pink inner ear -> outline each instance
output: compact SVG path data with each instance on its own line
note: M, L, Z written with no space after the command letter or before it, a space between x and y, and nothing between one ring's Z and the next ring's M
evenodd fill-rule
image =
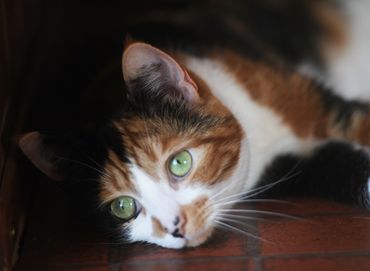
M148 66L159 63L160 59L156 55L154 50L155 48L149 45L142 43L134 43L129 46L124 52L122 59L122 68L125 81L129 81L136 78L141 69Z
M143 68L158 64L165 64L166 66L161 72L163 77L169 77L169 80L173 82L174 86L177 86L187 100L195 100L199 98L197 85L190 77L188 73L170 56L164 52L150 45L143 43L132 43L125 51L122 58L122 68L124 79L127 82L134 79L139 75Z
M181 69L181 66L180 68L183 73L183 80L181 80L178 85L192 91L188 91L188 93L189 97L185 97L189 100L195 100L199 99L198 88L198 87L196 84L189 75L187 71L185 69Z

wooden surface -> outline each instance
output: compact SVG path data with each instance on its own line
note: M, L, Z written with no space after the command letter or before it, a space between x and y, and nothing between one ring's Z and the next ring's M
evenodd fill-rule
M20 175L18 169L18 152L16 142L16 138L22 129L27 101L23 99L27 89L26 85L28 81L27 70L30 66L27 56L30 43L29 37L33 23L28 22L26 27L24 14L25 10L22 0L0 0L0 270L9 270L17 258L17 249L25 219L26 205L26 196L22 192L23 188L20 182Z
M17 48L13 47L15 40L14 34L11 30L19 30L19 24L11 26L10 25L14 19L18 19L18 12L13 12L6 1L0 1L0 82L0 269L8 270L15 260L16 242L18 235L18 231L22 215L19 211L18 206L19 187L15 181L14 166L10 164L10 157L9 136L11 129L11 119L14 121L10 108L15 90L15 84L14 80L16 72L15 69L16 68L12 58ZM20 24L22 20L17 20Z

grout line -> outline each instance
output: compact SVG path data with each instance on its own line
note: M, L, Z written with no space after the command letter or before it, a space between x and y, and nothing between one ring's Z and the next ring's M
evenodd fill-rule
M318 253L301 254L279 255L273 255L256 257L244 256L223 256L219 257L215 256L211 257L185 258L170 259L166 258L145 260L139 259L131 261L130 260L126 261L118 262L110 264L90 264L86 263L80 264L71 264L67 266L63 265L56 264L46 265L33 265L25 266L29 269L34 270L57 269L63 267L63 268L72 270L74 269L90 267L101 267L108 266L112 268L108 269L114 271L122 270L121 268L125 266L133 266L137 267L142 266L147 266L153 264L161 264L165 263L170 265L192 263L199 263L212 261L213 262L224 262L229 260L236 261L247 261L252 259L256 262L273 259L299 259L322 258L347 257L370 257L370 251L354 251L352 252L346 252ZM254 269L254 271L263 271L263 269Z
M122 267L124 266L123 263L119 265L115 265L109 264L109 271L119 271L123 270Z
M244 243L245 241L245 249L246 253L249 257L253 257L253 270L256 271L262 271L263 267L262 263L260 259L261 253L261 240L259 239L254 238L250 237L246 237ZM253 227L254 228L247 230L251 233L256 236L261 237L259 228L259 224L257 220L252 220L252 222L250 223Z
M351 218L370 218L370 213L366 212L359 211L357 212L346 212L326 213L320 213L307 215L297 214L288 214L286 215L297 216L297 219L280 217L272 218L271 219L272 222L276 222L297 221L305 221L309 222L311 220L316 218L329 217L335 217L335 216ZM270 223L268 222L263 222L266 223ZM284 214L286 213L281 213Z
M342 252L337 252L317 253L314 252L310 253L286 254L282 254L278 255L278 254L273 255L261 256L261 259L265 260L272 259L295 259L316 258L324 258L343 257L359 257L370 256L370 251L344 251Z
M124 265L124 261L123 263L121 257L121 247L117 246L113 246L109 245L108 248L108 259L109 271L120 271ZM115 264L119 262L121 264Z
M216 261L235 260L247 260L252 259L256 260L281 259L311 258L316 257L352 257L354 256L359 257L370 256L370 251L354 251L350 252L340 252L318 253L310 253L292 254L270 255L266 256L258 255L232 256L215 256L184 258L177 258L167 259L169 258L151 259L146 260L144 259L136 259L132 260L126 259L130 262L129 265L136 265L134 266L146 265L156 263L170 263L175 264L180 262L184 263L189 262L189 263L198 262ZM123 263L118 261L110 265L120 265ZM258 269L254 271L259 271Z
M359 210L359 211L340 212L326 213L319 213L307 215L301 215L298 217L303 218L310 218L323 217L340 216L364 215L364 216L369 217L369 213L367 211L363 211Z
M140 260L136 260L125 262L129 266L134 266L138 267L141 266L145 266L155 264L163 264L163 263L171 265L181 264L194 263L206 263L211 261L214 262L222 262L222 263L226 261L246 261L250 259L248 256L227 256L223 257L215 256L213 257L206 257L188 258L166 259L167 258L160 259ZM116 265L121 265L124 263L116 263Z
M264 267L262 258L255 258L257 259L253 259L253 263L254 263L253 267L253 271L263 271L264 269Z

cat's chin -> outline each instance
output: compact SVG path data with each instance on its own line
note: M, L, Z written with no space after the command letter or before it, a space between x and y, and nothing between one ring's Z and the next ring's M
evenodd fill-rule
M170 235L168 235L164 237L164 238L145 241L147 242L164 248L171 249L181 249L187 246L187 240L183 238L175 238Z
M172 249L180 249L188 247L196 247L203 244L205 242L206 242L211 235L213 231L213 229L209 229L205 231L204 231L200 234L195 235L197 236L193 236L190 238L175 238L168 234L165 238L161 239L153 240L153 242L152 243L165 248Z
M196 247L201 245L205 242L206 242L209 236L205 236L203 237L202 235L202 237L195 239L187 240L186 243L186 247Z
M208 239L211 235L213 231L213 229L211 228L202 233L202 234L187 240L186 245L186 247L196 247L202 244L208 240Z

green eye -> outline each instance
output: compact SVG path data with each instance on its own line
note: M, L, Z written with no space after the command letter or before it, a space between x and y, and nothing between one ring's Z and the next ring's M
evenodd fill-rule
M175 155L170 161L169 166L169 170L174 176L178 177L182 177L186 175L191 169L192 165L192 158L189 152L187 151L182 151Z
M110 206L112 214L117 217L121 219L128 220L135 216L137 212L137 209L135 201L133 198L126 196L122 196L112 201Z

